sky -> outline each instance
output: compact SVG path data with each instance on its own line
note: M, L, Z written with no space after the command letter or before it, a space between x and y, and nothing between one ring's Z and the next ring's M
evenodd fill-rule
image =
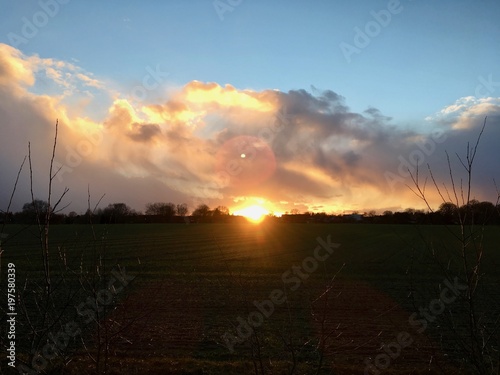
M417 164L422 187L427 177L426 194L433 209L445 200L453 202L447 154L458 186L467 177L458 156L465 160L468 141L473 147L487 116L486 125L474 162L472 196L479 200L496 201L495 181L500 184L499 152L500 120L500 2L491 0L475 1L289 1L235 0L151 1L109 0L105 1L49 0L17 2L0 1L0 210L7 208L16 177L30 144L35 197L47 200L52 145L58 120L52 199L69 189L62 203L68 211L85 212L90 198L92 208L104 194L100 206L121 201L142 212L148 202L187 203L191 211L202 202L212 207L225 205L233 212L255 204L275 213L291 211L359 212L426 208L426 204L412 191ZM16 211L31 199L28 161L21 172L11 208ZM437 191L430 177L429 168L441 190Z

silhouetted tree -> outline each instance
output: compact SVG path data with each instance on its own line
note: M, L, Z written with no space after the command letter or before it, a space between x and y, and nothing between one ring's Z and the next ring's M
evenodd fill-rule
M474 221L480 224L489 224L495 216L496 210L495 206L492 202L484 201L482 202L476 203L473 209Z
M130 208L129 206L124 203L114 203L109 205L102 211L101 218L101 222L114 223L121 223L125 221L126 217L134 215L135 211Z
M148 203L146 206L146 215L156 215L170 218L174 216L176 212L176 205L170 202L166 203L162 202L157 202L155 203Z
M16 220L23 223L30 224L35 224L37 221L37 214L40 221L42 225L49 207L48 202L37 199L33 200L35 201L29 202L24 204L21 212L16 215L17 216Z
M209 206L208 206L205 204L199 204L196 209L193 211L192 216L196 217L199 219L203 220L210 216L211 212Z
M229 215L229 210L227 207L223 206L219 206L213 210L212 215L212 216L217 217L221 216L225 216Z
M66 217L65 219L65 223L68 224L74 224L78 216L78 215L75 211L71 211Z
M181 203L183 204L177 204L176 209L177 215L182 216L186 216L188 212L188 207L186 203Z
M444 224L454 224L458 222L458 207L454 204L450 202L443 202L439 207L438 212L440 215L442 219Z
M413 217L411 213L406 211L404 212L395 212L392 217L393 219L393 221L392 222L396 224L408 224L412 223L413 219Z
M37 199L36 198L33 202L29 202L24 204L22 210L23 213L35 213L37 212L41 214L45 214L47 211L48 207L48 203L45 201Z

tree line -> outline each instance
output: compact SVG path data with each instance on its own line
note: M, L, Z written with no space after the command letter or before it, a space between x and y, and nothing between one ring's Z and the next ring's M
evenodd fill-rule
M301 214L296 212L281 216L285 221L300 222L336 222L351 223L358 222L380 224L412 224L465 225L500 224L500 204L486 201L471 200L468 204L458 206L453 203L449 202L442 203L437 210L433 211L429 210L425 211L411 208L395 212L388 210L379 215L374 211L362 213L354 212L350 214L334 215L329 215L323 212L319 213L314 213L308 212Z
M186 222L185 218L193 218L197 221L216 221L230 215L229 209L223 205L212 209L206 204L199 204L188 217L189 211L187 203L176 204L169 202L161 202L147 203L144 212L135 210L125 203L112 203L105 207L94 210L87 209L85 213L79 214L74 211L67 213L51 212L50 219L51 224L115 223L168 222ZM34 201L25 203L20 212L12 212L0 214L0 222L7 223L30 224L37 224L39 219L42 225L48 210L51 210L48 202L40 199L35 199Z
M276 219L273 214L268 214L268 219L297 223L355 223L360 222L377 224L436 224L451 225L466 224L500 224L500 204L484 201L471 200L467 205L458 206L449 202L442 203L436 211L427 211L408 208L402 211L385 211L381 214L371 211L362 213L354 212L350 214L329 214L325 212L310 212L300 213L296 208ZM88 223L103 224L126 223L163 223L175 222L179 223L200 222L230 222L232 216L228 208L224 206L218 206L212 209L207 204L199 204L190 214L187 203L177 204L170 202L155 202L146 204L144 212L134 210L125 203L112 203L103 208L99 208L93 211L89 209L83 214L79 214L73 211L67 214L51 212L50 218L51 224L81 224ZM13 213L5 213L0 218L0 222L8 223L29 224L37 224L37 217L41 222L45 219L49 204L45 201L36 199L32 202L28 202L24 204L21 211Z

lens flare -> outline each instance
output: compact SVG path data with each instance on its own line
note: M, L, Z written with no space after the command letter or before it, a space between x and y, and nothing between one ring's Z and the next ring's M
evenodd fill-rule
M249 206L236 211L233 213L236 215L244 216L246 218L250 221L254 223L260 223L265 217L270 212L263 207L258 205L252 205L254 206Z

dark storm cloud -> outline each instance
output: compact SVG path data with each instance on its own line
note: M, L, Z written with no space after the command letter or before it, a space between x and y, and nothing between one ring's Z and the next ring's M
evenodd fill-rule
M152 140L157 135L161 134L161 130L158 124L143 124L133 123L132 126L134 131L129 134L130 138L137 142L148 142Z

